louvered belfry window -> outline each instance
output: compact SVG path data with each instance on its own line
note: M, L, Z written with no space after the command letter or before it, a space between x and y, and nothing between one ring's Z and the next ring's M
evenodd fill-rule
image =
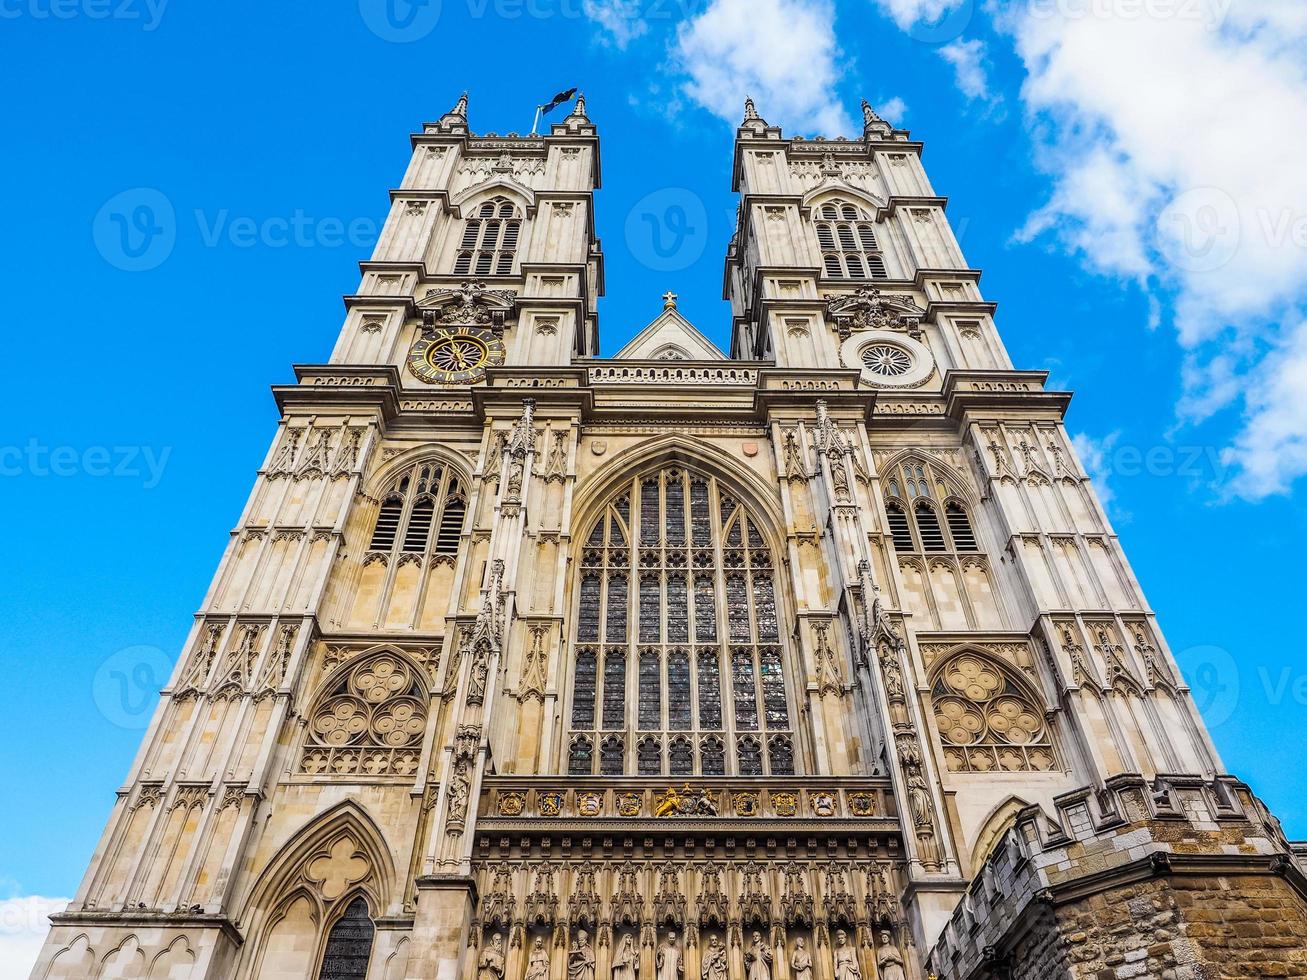
M896 553L943 553L979 553L979 547L966 505L957 490L944 475L925 461L909 458L887 470L883 477L886 499L887 528Z
M828 278L862 280L868 279L883 280L889 278L871 217L862 209L848 202L830 202L820 206L816 218L816 229L822 256L824 275Z
M756 518L713 478L678 465L637 478L618 492L583 538L575 612L577 645L571 694L568 772L593 773L652 776L704 774L790 775L795 771L791 706L787 687L773 558Z
M454 271L455 275L506 276L513 273L515 255L521 231L521 221L517 206L503 197L495 197L481 205L466 222L455 263Z
M435 462L425 462L396 477L383 496L368 550L390 556L413 554L421 556L432 554L452 557L457 553L466 511L466 496L460 480L445 467Z

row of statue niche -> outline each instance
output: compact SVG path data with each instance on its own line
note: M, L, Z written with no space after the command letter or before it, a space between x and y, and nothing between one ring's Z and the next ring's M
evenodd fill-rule
M746 971L744 980L773 980L774 952L761 933L754 930L744 956ZM567 980L596 980L596 957L587 932L580 929L567 956ZM657 947L655 959L656 980L683 980L682 952L676 932L669 932ZM833 955L834 980L863 980L856 951L846 932L840 929L835 935ZM882 930L876 960L879 980L906 980L904 961L889 932ZM640 958L631 934L625 934L613 955L610 980L636 980ZM701 980L730 980L727 951L720 938L714 935L710 939L702 959ZM478 980L504 980L505 964L502 935L496 933L482 952L478 965ZM529 953L524 980L550 980L549 950L543 938L537 936ZM792 980L812 980L812 957L802 937L796 939L790 961Z

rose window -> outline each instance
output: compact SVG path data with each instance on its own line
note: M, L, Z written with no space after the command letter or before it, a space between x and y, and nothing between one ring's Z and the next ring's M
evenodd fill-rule
M964 654L950 661L939 674L932 690L933 709L948 769L957 772L1024 771L1050 771L1056 762L1044 715L1031 697L1000 667L977 656Z
M883 378L896 378L906 374L912 369L913 360L910 354L902 348L892 344L878 343L869 346L861 352L862 362L871 373Z
M408 776L416 769L427 718L426 696L414 669L397 657L382 654L353 667L332 686L309 717L308 736L301 771L310 774L386 776Z

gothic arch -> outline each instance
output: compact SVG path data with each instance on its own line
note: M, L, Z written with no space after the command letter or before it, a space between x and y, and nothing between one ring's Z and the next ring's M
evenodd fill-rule
M251 881L245 896L233 903L237 921L248 927L245 934L255 936L266 931L273 916L282 913L294 897L302 893L319 905L325 900L333 905L344 896L361 892L368 896L374 915L384 915L395 907L397 893L395 865L390 850L378 825L362 806L353 800L346 800L308 822L289 838ZM332 888L324 890L313 878L321 869L310 869L309 865L333 846L346 839L354 841L356 855L368 865L357 881L350 881L339 894Z
M809 218L813 217L816 210L824 204L844 200L864 207L870 216L868 220L878 224L883 224L879 218L879 214L886 206L884 202L868 192L850 185L834 183L823 183L804 194L801 205Z
M587 528L597 520L618 488L644 471L670 465L679 465L702 471L728 485L746 507L762 518L760 530L773 554L785 556L785 539L781 531L786 525L775 486L768 484L757 474L720 448L695 437L670 433L621 451L599 469L578 489L574 505L573 527L578 529ZM577 538L585 532L577 530Z
M981 825L971 849L971 876L977 875L1006 833L1015 826L1020 815L1032 806L1029 802L1015 795L1011 795L1007 799L996 805Z
M434 446L422 446L405 451L378 466L366 479L362 488L365 496L371 501L379 504L381 498L390 488L395 479L421 464L429 461L450 468L462 484L470 490L473 485L472 474L465 457Z
M979 502L971 487L970 481L956 468L933 454L915 449L907 449L885 459L877 464L877 471L883 484L887 483L889 470L906 465L910 462L920 462L939 472L944 476L949 492L948 496L956 497L970 509L974 510ZM893 496L888 489L884 488L887 495ZM942 503L947 498L940 498Z
M526 218L533 218L538 207L535 192L530 188L509 177L498 176L488 181L475 185L453 199L451 205L458 215L464 218L470 217L473 209L485 201L498 195L503 195L514 201L524 209Z

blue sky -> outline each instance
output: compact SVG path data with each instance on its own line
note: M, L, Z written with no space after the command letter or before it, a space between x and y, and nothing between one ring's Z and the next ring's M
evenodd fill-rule
M1302 611L1307 363L1305 143L1307 15L1294 6L1251 0L1144 0L1127 16L1106 0L1040 0L994 12L964 0L446 0L419 8L397 0L203 4L134 0L0 0L0 60L5 73L3 181L6 356L0 491L7 522L0 652L11 681L0 767L15 789L0 846L0 898L68 895L75 889L148 719L149 698L175 657L276 426L268 385L292 379L290 364L327 358L358 270L408 158L407 134L470 90L474 131L529 130L534 106L562 88L581 86L602 137L604 185L595 204L607 260L608 295L600 304L604 353L612 353L658 312L663 291L676 290L684 313L724 347L730 318L721 297L722 256L731 232L730 145L746 92L786 133L850 132L862 96L926 143L925 164L986 291L1017 366L1050 370L1054 384L1077 391L1069 422L1104 489L1128 554L1207 715L1228 769L1248 779L1298 837L1307 837L1299 736L1307 710L1307 670L1291 620ZM141 188L162 196L171 212L172 251L142 272L115 246L106 203L141 200ZM645 215L680 208L680 247L669 259L653 248Z

